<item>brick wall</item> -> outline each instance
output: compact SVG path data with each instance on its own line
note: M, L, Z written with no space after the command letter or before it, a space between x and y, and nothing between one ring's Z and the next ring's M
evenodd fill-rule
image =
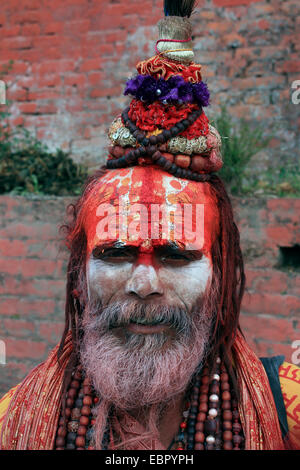
M36 365L46 357L50 350L60 339L64 321L65 277L67 254L62 245L58 230L64 218L65 208L72 198L32 198L0 196L0 339L6 342L6 365L0 365L0 395L17 383ZM285 354L287 360L291 361L292 349L292 341L300 339L299 315L300 311L300 281L296 271L291 268L278 267L279 257L279 247L291 247L300 242L299 220L300 200L294 199L233 199L234 207L241 235L242 247L246 264L247 290L243 303L241 323L248 340L258 355Z
M63 220L67 201L61 198L29 199L21 197L0 196L1 223L0 228L0 339L5 341L6 349L6 365L0 365L0 394L10 386L17 383L25 376L27 372L44 359L49 351L57 342L62 333L64 317L65 279L67 252L63 249L59 234L59 227Z
M259 356L279 354L284 354L287 360L292 361L292 355L295 350L291 346L294 340L300 340L300 292L299 259L297 268L288 265L284 266L286 261L282 259L280 248L290 249L293 247L300 248L300 238L299 221L300 199L262 199L248 198L244 200L235 198L233 202L241 236L241 244L245 262L247 283L246 290L242 305L241 325L249 342ZM295 253L292 253L292 261L296 261Z
M135 63L153 55L157 33L156 24L162 14L162 0L106 0L2 0L0 16L0 65L14 60L13 68L6 80L9 86L7 96L11 100L12 124L24 124L52 147L60 147L71 152L75 160L85 160L91 166L98 166L105 154L107 126L128 101L122 94L126 80L135 72ZM266 133L274 135L269 148L259 154L256 165L273 164L287 156L299 159L299 108L291 103L291 83L300 77L299 0L199 0L197 11L193 17L196 60L203 65L203 77L209 84L213 104L207 114L211 119L216 114L221 101L225 102L234 118L246 117L254 123L264 121Z

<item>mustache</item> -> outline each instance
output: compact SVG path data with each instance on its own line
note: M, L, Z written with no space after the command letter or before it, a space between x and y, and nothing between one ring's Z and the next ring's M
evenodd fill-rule
M102 307L101 300L88 306L89 312L89 319L83 326L85 330L91 330L101 333L105 333L115 328L127 326L132 322L139 322L152 323L166 325L175 330L179 334L189 335L193 326L193 320L191 315L182 307L157 304L145 304L135 301L116 302L106 307Z

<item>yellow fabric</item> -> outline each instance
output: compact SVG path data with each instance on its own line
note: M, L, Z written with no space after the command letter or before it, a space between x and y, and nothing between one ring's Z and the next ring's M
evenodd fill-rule
M293 442L300 448L300 368L287 362L283 362L279 369L279 376L281 388L286 409L288 426ZM18 385L10 389L3 397L0 401L0 434L2 425L5 414L10 402L13 397Z
M279 377L284 401L287 414L287 419L290 436L293 443L300 449L300 368L293 364L287 362L283 362L279 369Z
M4 395L0 401L0 435L1 433L2 425L5 414L8 407L13 397L15 392L18 387L18 385L17 385L11 389Z

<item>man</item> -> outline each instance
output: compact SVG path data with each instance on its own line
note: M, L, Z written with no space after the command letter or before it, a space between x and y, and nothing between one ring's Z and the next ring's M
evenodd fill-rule
M137 65L139 75L128 82L126 91L135 96L130 106L112 125L109 135L113 142L106 168L102 168L87 182L81 197L73 208L70 222L65 228L70 257L67 276L66 323L62 340L46 361L31 372L20 385L11 390L0 403L1 449L114 449L139 450L284 449L287 445L297 447L300 439L296 413L299 408L299 377L300 369L279 359L260 361L248 346L239 327L239 314L245 281L238 231L233 219L231 204L221 181L214 173L222 165L218 132L209 124L202 108L208 101L205 87L201 80L200 67L191 62L190 27L186 16L190 16L192 2L183 2L190 10L174 11L171 2L165 2L166 12L172 16L162 21L156 56ZM287 416L283 404L295 396L294 416Z

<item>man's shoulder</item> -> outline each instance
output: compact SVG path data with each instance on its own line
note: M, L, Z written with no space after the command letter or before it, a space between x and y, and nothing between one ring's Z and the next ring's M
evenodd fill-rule
M290 363L286 361L283 361L279 368L279 372L280 380L285 379L289 381L295 386L300 385L300 367L294 364Z
M300 449L300 367L291 363L284 361L280 366L278 371L279 375L280 384L286 412L289 432L292 438L296 439L297 445Z
M265 357L260 358L267 374L274 399L276 407L281 430L283 437L294 443L294 447L300 448L300 367L285 361L284 356Z

